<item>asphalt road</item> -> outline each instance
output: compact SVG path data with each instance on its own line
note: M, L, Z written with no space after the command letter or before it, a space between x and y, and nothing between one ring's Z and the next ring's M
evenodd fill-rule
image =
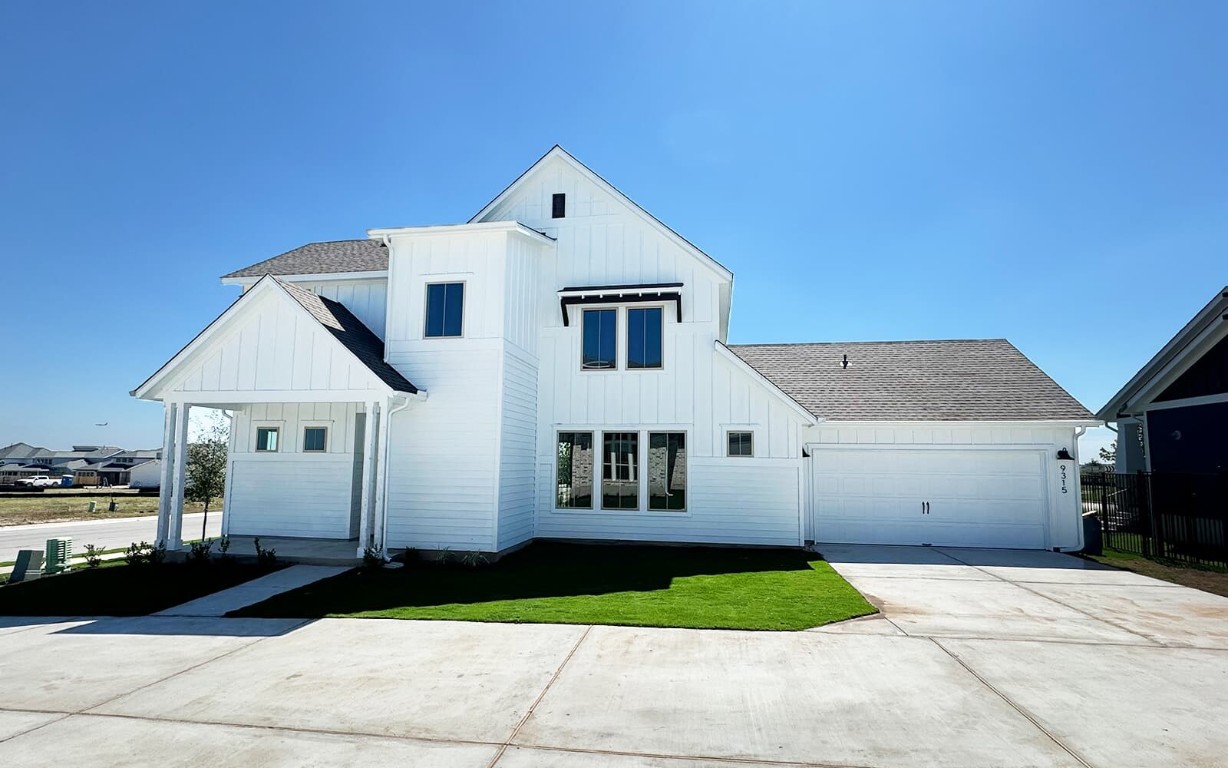
M92 544L107 549L123 548L134 542L144 541L153 542L156 534L157 516L140 517L0 527L0 562L15 561L19 549L44 549L48 538L67 537L73 539L73 553L83 552L85 545ZM183 532L185 539L195 539L200 537L203 512L184 515ZM216 511L209 514L207 537L220 537L222 514Z

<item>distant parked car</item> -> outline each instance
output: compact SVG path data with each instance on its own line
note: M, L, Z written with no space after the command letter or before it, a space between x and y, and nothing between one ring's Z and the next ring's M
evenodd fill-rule
M26 487L54 487L60 484L59 478L54 478L44 475L31 476L33 477L20 478L15 481L15 485Z

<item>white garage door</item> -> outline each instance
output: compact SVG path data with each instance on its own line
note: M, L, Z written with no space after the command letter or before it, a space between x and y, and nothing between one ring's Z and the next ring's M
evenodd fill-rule
M821 542L1016 548L1047 548L1047 491L1044 452L1033 449L980 449L818 448L812 452L812 506L814 540Z

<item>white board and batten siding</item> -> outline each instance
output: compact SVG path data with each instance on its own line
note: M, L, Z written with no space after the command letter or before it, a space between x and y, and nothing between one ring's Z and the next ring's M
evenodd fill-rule
M806 430L805 437L810 446L810 509L807 517L807 538L822 542L984 547L1079 549L1082 545L1076 461L1057 461L1059 449L1076 450L1073 427L1018 424L828 424Z
M368 279L315 281L307 280L294 280L295 285L343 304L348 310L380 339L385 337L387 302L387 278L366 278Z
M356 533L353 529L354 499L352 489L355 461L355 418L364 408L356 403L254 403L234 412L232 423L228 503L225 513L226 532L231 535L277 536L319 538L352 538ZM310 426L327 428L326 449L323 453L302 452L303 429ZM256 430L260 427L278 428L278 451L256 452Z
M538 289L541 247L514 233L487 230L393 237L390 256L390 287L395 299L389 311L387 359L431 395L426 402L393 416L388 473L388 547L494 551L522 542L532 535L532 447L535 436L537 376L537 309L531 297ZM447 282L465 283L462 338L424 338L426 285Z

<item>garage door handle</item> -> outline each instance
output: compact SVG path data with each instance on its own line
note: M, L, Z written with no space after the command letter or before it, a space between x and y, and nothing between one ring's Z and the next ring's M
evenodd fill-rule
M922 514L926 514L926 504L925 502L921 502L921 510Z
M922 502L923 514L930 514L930 506L929 502Z

